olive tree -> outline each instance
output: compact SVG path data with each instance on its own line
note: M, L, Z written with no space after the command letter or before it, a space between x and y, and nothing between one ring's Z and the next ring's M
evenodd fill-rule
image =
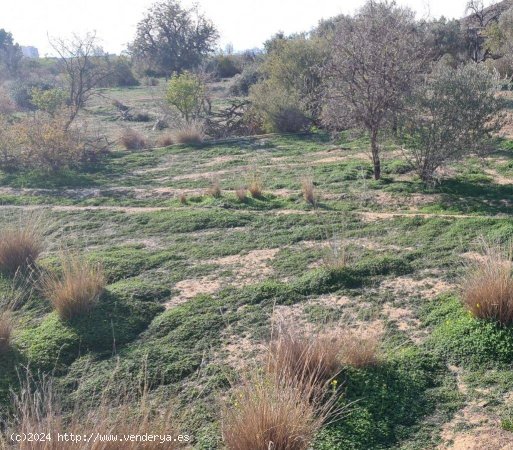
M218 33L213 23L200 13L197 7L185 8L176 0L165 0L155 4L138 24L135 40L130 46L130 50L135 61L144 68L146 73L152 75L163 75L168 76L174 72L193 69L199 66L205 56L212 52L218 37Z
M483 65L471 63L454 69L445 65L438 66L429 77L427 81L416 90L409 108L405 112L401 125L400 134L407 157L421 179L427 183L432 183L436 170L448 162L457 160L470 153L484 153L490 148L489 144L493 134L499 130L505 118L501 111L503 107L503 100L496 95L499 84L498 76L490 73Z
M418 28L412 10L386 2L378 2L370 0L353 17L343 16L337 21L331 44L330 52L332 57L325 70L325 102L323 112L323 121L327 126L337 129L345 129L355 126L366 130L370 137L371 151L375 180L381 177L381 166L379 136L386 126L402 108L404 99L411 90L414 81L422 68L424 59L422 34Z

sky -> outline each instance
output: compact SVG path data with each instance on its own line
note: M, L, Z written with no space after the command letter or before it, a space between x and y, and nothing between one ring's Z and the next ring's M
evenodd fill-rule
M156 0L0 0L0 26L13 34L15 40L22 45L31 45L38 48L41 56L52 53L47 37L69 37L73 33L83 34L89 31L96 31L104 49L110 53L120 53L134 37L137 23ZM216 25L220 33L219 47L223 48L231 43L236 51L263 46L263 42L278 31L289 33L311 30L321 18L328 18L341 13L353 13L366 0L196 0L202 10ZM438 17L442 15L449 18L463 16L466 0L397 0L398 4L409 6L417 12L417 17ZM181 0L184 5L191 5L195 0Z

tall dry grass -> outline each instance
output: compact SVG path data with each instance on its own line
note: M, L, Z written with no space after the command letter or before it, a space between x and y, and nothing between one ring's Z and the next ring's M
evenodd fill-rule
M78 255L68 254L63 254L61 258L62 274L58 275L52 272L45 273L42 277L42 289L45 296L50 301L60 317L64 320L69 320L73 318L87 313L94 307L105 287L106 283L106 279L103 269L101 265L88 262Z
M13 276L19 270L26 269L34 264L43 249L43 241L41 229L38 222L31 218L26 218L23 224L21 220L18 224L0 230L0 271Z
M146 387L141 392L135 387L129 386L121 390L115 401L107 392L111 387L108 380L103 392L99 393L97 401L85 402L74 402L70 410L63 410L63 402L62 395L56 390L52 379L35 380L28 374L18 394L13 398L12 407L13 415L9 418L0 437L0 448L26 450L148 450L162 449L167 450L184 449L184 444L177 441L156 442L126 441L126 437L146 434L177 437L182 433L177 424L176 413L171 404L152 405ZM16 444L10 440L11 433L20 433L50 436L51 440L39 441L24 441ZM58 440L58 435L73 434L78 437L92 436L88 443L85 438L75 442ZM109 436L117 436L117 441L104 439Z
M207 190L207 194L210 196L214 198L219 198L222 196L222 192L219 180L212 180L211 184Z
M127 150L138 150L145 149L148 143L146 139L139 131L129 128L124 128L119 135L119 141L122 146Z
M330 381L340 371L339 346L333 340L336 336L322 335L306 337L288 327L281 325L268 347L264 363L264 371L256 370L245 378L242 384L233 390L231 400L224 408L222 414L222 426L224 442L229 450L266 450L270 448L280 450L305 450L310 448L314 438L326 421L340 414L335 407L336 391Z
M302 193L304 200L311 205L314 206L316 205L317 201L315 193L315 188L312 177L305 177L301 179L301 183Z
M260 176L256 171L251 174L249 178L248 189L252 197L256 199L259 199L263 197L263 184Z
M335 235L327 240L327 246L323 250L322 258L322 262L325 268L332 270L337 270L346 267L349 262L349 256L345 246L343 244Z
M9 349L11 344L12 324L12 320L11 316L9 312L2 312L0 315L0 355L5 354Z
M329 408L322 403L317 398L313 401L309 400L308 392L298 388L294 382L286 378L278 379L272 377L256 376L247 380L239 387L233 391L230 406L224 408L222 415L222 428L224 443L229 450L306 450L310 448L314 438L322 426L329 414Z
M380 333L370 331L362 329L354 330L344 329L338 333L338 343L340 347L340 351L339 355L342 365L358 368L366 368L379 365L381 361L381 337Z
M493 320L505 326L513 324L513 278L512 245L491 244L482 242L482 256L472 261L467 264L466 273L462 281L462 298L464 303L473 316L482 319Z
M202 123L198 121L193 121L175 130L171 134L172 140L177 143L182 144L188 144L199 145L204 141L205 137L204 127Z

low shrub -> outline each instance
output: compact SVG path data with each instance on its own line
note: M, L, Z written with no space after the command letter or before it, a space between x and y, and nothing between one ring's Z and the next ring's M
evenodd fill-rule
M65 110L51 114L39 113L19 119L14 119L10 122L4 118L0 118L0 169L7 172L13 172L23 170L38 170L48 172L55 172L69 168L77 168L97 161L108 150L108 145L103 139L87 137L85 128L71 127Z
M48 298L59 315L64 320L69 320L73 318L87 313L94 307L105 287L106 283L106 279L103 270L101 266L89 263L76 255L64 255L62 259L62 277L48 271L44 276L42 282L44 295Z
M464 303L473 316L477 318L493 320L503 325L509 325L513 323L513 266L511 250L507 251L499 245L493 245L485 244L483 256L469 263L467 269L467 273L462 282L462 298Z
M25 225L19 224L19 226L5 228L0 231L0 271L13 276L19 270L25 269L33 265L37 259L43 248L42 235L36 224L29 221Z
M119 140L122 146L127 150L138 150L146 148L147 142L144 136L139 132L133 129L129 128L124 128L120 133Z

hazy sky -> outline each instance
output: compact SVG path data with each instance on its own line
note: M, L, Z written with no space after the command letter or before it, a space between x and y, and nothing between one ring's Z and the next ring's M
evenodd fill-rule
M94 30L101 39L104 49L113 53L120 53L133 38L137 23L154 0L0 0L0 27L12 32L16 40L22 45L32 45L38 47L41 55L51 52L47 36L68 36L74 32L81 33ZM224 47L228 43L233 43L236 50L258 47L273 34L281 30L287 33L310 30L322 18L327 18L340 13L351 13L362 4L365 0L198 0L200 7L216 24L221 34L220 46ZM419 17L431 16L462 17L466 0L398 0L399 4L408 5L416 11ZM194 0L184 0L184 4L191 4Z

